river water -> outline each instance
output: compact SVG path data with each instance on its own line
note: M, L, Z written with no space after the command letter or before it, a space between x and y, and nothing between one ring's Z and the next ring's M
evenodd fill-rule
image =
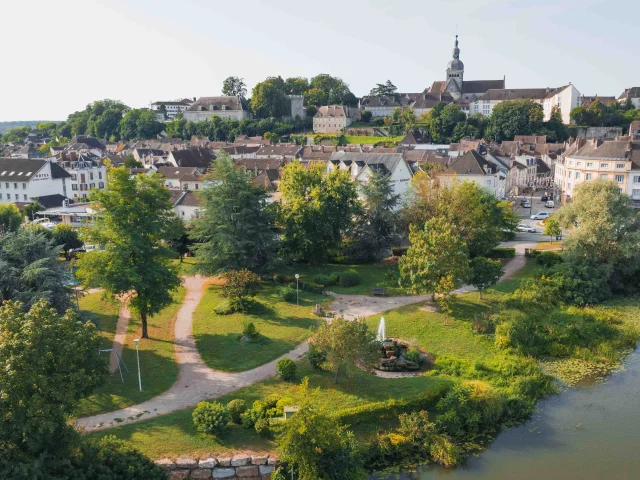
M626 361L624 370L615 373L604 380L593 384L567 390L540 403L539 410L530 421L519 427L503 431L489 448L470 460L466 467L453 470L436 467L421 467L414 473L404 473L394 478L424 480L488 479L495 480L560 480L640 479L640 360L637 349Z

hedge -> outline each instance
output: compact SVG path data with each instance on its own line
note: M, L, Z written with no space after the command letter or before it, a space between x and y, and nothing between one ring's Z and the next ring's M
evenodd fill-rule
M498 248L493 248L489 256L491 258L512 258L514 257L516 252L514 248L510 248L496 247Z
M374 402L359 406L341 410L332 414L332 417L341 423L347 425L354 425L371 422L375 422L381 419L389 419L397 417L399 414L423 410L432 410L440 399L449 391L450 385L441 385L429 392L420 394L413 397L402 399L393 398L385 401Z

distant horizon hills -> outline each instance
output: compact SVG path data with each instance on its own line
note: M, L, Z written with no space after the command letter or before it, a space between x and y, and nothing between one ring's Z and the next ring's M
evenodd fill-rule
M35 128L38 123L51 122L59 123L65 120L30 120L20 121L16 120L14 121L0 121L0 133L3 133L8 130L12 128L20 127L25 126L29 126Z

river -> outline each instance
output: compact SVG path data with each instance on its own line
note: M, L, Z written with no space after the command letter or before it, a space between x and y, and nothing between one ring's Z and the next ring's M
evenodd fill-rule
M640 362L638 349L626 360L624 370L615 373L602 381L576 388L566 390L540 403L538 411L528 423L502 432L488 449L468 461L466 468L450 469L438 467L420 467L416 473L401 473L399 479L432 480L484 479L499 480L560 480L640 479Z

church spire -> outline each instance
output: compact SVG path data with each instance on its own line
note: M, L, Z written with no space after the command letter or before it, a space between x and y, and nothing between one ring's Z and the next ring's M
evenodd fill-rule
M460 50L458 47L458 36L456 33L455 40L455 45L453 51L453 58L455 59L459 59L459 56Z

